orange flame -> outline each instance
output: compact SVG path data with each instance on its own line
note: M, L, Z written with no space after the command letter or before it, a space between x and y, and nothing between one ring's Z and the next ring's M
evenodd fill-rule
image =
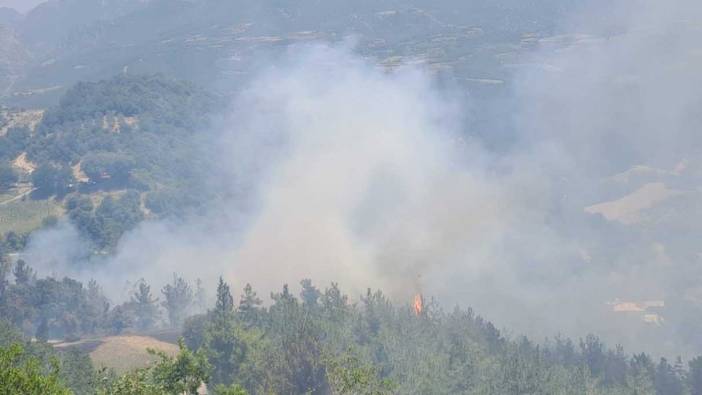
M413 305L415 313L418 316L422 314L424 308L423 304L424 304L423 296L420 294L416 294L414 298L414 302Z

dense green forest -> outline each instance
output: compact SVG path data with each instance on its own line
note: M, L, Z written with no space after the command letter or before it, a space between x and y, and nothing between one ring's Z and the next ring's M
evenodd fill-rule
M320 290L309 280L302 281L296 297L286 284L265 303L248 284L242 288L236 301L230 285L220 279L213 306L205 305L207 290L176 275L159 293L142 280L136 283L130 300L112 306L95 281L86 285L71 279L39 278L22 260L14 265L4 260L0 293L0 315L4 320L0 336L3 392L28 394L65 393L90 394L154 394L193 393L203 382L217 394L328 394L622 394L697 395L702 393L702 356L689 361L661 358L657 360L644 353L629 354L619 346L610 348L594 335L575 340L557 337L538 342L522 337L506 337L491 323L467 308L446 311L431 301L419 312L407 304L394 304L380 291L369 290L357 300L342 293L337 283ZM113 371L93 368L89 358L76 349L53 350L46 340L61 338L74 340L97 335L146 332L156 327L172 327L182 332L181 352L175 357L156 352L158 359L149 366L119 376Z
M51 200L63 206L71 220L95 246L96 250L109 250L115 246L120 237L146 217L154 218L183 215L209 199L211 189L203 188L207 178L203 176L213 164L200 148L207 142L208 125L212 116L223 108L223 100L205 92L188 83L155 75L137 76L120 75L111 79L92 83L78 83L66 93L57 105L47 110L32 131L27 127L8 127L8 132L0 136L0 192L11 192L28 182L34 188L31 197L38 200ZM21 154L34 169L23 172L10 164ZM25 244L10 242L5 245L19 251ZM3 238L26 237L13 233Z

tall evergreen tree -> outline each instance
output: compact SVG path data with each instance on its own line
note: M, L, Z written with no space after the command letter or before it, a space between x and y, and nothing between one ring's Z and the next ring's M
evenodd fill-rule
M260 316L262 301L257 295L250 284L247 283L244 288L242 295L239 302L238 311L240 320L247 326L255 325L259 321Z
M321 293L312 283L310 279L305 279L301 281L301 292L300 296L304 306L309 309L316 307L318 305L318 301L321 295Z
M13 270L13 274L15 279L15 283L20 286L25 286L35 279L36 275L34 271L24 260L20 259L17 262Z
M217 289L217 296L215 306L213 313L216 318L221 320L225 320L230 318L234 311L234 301L228 284L224 282L222 277L220 277Z
M148 330L152 328L158 318L159 312L157 303L159 298L154 298L151 293L151 289L144 279L141 279L138 284L137 288L133 294L131 299L135 312L137 329L142 330Z
M163 287L162 292L165 299L162 303L163 307L167 310L169 320L171 327L180 327L187 316L193 300L193 294L191 289L185 279L174 274L173 277L173 282Z
M212 372L212 383L230 385L238 374L239 366L243 360L245 351L243 342L238 339L234 315L234 301L228 284L220 276L217 291L217 298L212 314L213 318L205 330L205 347L210 362L214 368Z
M348 297L342 293L337 283L332 283L330 288L327 288L321 297L322 301L322 306L324 307L325 313L328 317L336 321L341 321L348 313Z

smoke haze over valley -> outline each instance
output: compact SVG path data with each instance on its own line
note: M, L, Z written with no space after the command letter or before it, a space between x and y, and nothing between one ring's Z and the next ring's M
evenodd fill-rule
M12 8L22 13L29 11L36 6L43 2L45 0L2 0L0 3L0 7L5 7Z

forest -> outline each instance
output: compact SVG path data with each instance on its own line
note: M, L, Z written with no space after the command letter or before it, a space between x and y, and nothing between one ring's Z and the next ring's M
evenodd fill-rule
M21 126L9 127L7 133L0 135L0 193L11 193L27 183L32 187L31 200L51 200L65 208L69 218L93 244L96 251L112 251L121 236L144 219L146 211L151 218L183 216L213 198L212 190L203 186L207 179L202 176L212 164L208 159L202 160L205 141L211 136L207 132L212 116L221 111L224 105L222 100L186 82L155 75L119 75L109 80L79 83L66 92L57 105L47 110L34 130ZM3 235L6 247L19 252L25 245L27 234L12 231ZM21 153L32 166L31 171L19 170L11 164ZM50 224L55 218L47 218Z
M95 281L85 285L69 278L39 278L23 260L13 264L4 260L0 285L0 316L4 318L0 335L0 380L6 393L41 394L195 394L203 384L214 394L617 394L698 395L702 393L702 355L691 360L655 358L645 353L631 353L620 346L608 346L594 334L575 340L559 336L538 341L521 336L508 337L470 308L446 311L429 299L419 306L393 302L379 290L370 290L356 299L344 294L336 283L320 289L309 280L301 280L299 296L292 293L287 284L264 301L247 283L237 292L221 278L216 289L205 290L199 281L193 284L177 275L160 290L153 290L144 280L136 282L129 301L112 306ZM54 350L48 341L59 338L75 341L80 338L131 333L147 333L157 327L176 329L180 335L180 352L173 356L152 350L157 359L147 366L120 375L109 369L94 367L89 357L76 348Z

